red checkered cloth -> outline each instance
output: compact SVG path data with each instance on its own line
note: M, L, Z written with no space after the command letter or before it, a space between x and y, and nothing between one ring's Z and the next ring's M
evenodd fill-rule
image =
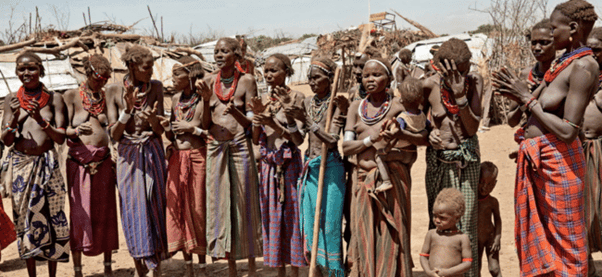
M5 212L3 208L2 199L0 196L0 250L4 249L10 244L16 240L16 235L13 222L11 220Z
M518 159L515 194L515 211L516 215L515 230L516 245L520 263L521 276L539 276L545 274L549 276L587 276L587 236L584 218L584 200L583 196L585 171L585 161L581 142L577 138L570 144L560 141L554 134L547 134L534 138L526 139L521 142Z

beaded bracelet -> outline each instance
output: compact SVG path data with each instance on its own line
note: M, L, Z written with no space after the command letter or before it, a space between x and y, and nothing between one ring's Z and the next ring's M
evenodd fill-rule
M11 128L9 123L8 122L5 126L5 130L9 131L13 133L15 133L17 130L17 128Z
M568 124L572 127L578 129L580 129L580 126L564 118L563 117L563 121Z
M79 137L80 136L80 132L78 128L76 128L74 129L75 135Z
M536 101L536 98L534 97L532 97L528 102L521 106L520 107L521 111L525 112L529 106L533 101ZM530 111L530 108L529 109Z
M528 108L529 112L531 112L535 105L539 104L538 103L537 99L532 99L534 100L530 100L528 103Z
M44 118L42 123L38 122L37 122L39 125L43 130L48 128L49 126L50 128L50 123L45 119ZM42 125L43 124L45 125Z

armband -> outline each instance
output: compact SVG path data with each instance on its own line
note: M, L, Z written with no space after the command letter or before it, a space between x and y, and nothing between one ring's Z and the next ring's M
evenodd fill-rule
M363 141L363 143L366 147L370 147L374 144L373 143L370 136L366 137Z
M536 105L538 104L538 101L535 99L528 104L528 108L529 112L532 112L532 110L535 106Z
M288 124L287 129L291 134L298 131L299 130L297 126L295 125L289 125Z
M195 127L193 132L192 134L196 136L201 136L203 132L203 130L201 128L197 127Z
M351 141L355 140L356 134L354 131L345 131L344 138L343 142L344 141Z
M463 257L462 262L471 262L474 260L471 258L464 258Z
M420 253L419 255L423 257L430 257L430 254L424 253Z
M127 123L131 117L131 114L127 113L126 113L123 111L121 111L118 121L119 122L123 124L127 124Z
M248 118L250 118L254 117L254 113L252 111L248 111L246 114L247 119Z
M563 121L568 124L572 127L576 129L580 129L580 126L564 118L563 117Z
M464 107L468 104L468 100L466 96L466 95L463 96L454 100L456 100L456 104L460 107Z

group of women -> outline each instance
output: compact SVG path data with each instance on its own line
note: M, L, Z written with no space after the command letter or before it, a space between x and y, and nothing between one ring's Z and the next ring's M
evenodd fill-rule
M130 46L122 57L129 71L122 81L106 86L112 67L102 55L91 55L83 61L87 81L61 95L48 90L40 81L46 71L38 55L27 52L18 56L16 72L23 86L5 99L1 138L10 149L5 165L13 207L12 223L0 208L0 248L17 239L20 257L26 260L30 276L36 276L35 260L48 260L49 276L56 276L56 262L66 262L72 250L75 276L83 276L81 255L104 255L105 275L112 275L111 254L118 246L116 187L118 191L123 232L138 275L160 275L161 261L182 250L188 276L193 276L192 255L197 254L204 271L205 255L228 260L230 276L236 276L236 260L248 259L250 275L255 275L255 257L264 257L264 265L278 268L279 276L285 276L285 265L290 263L293 277L316 255L318 276L411 276L413 264L410 252L411 209L411 167L417 158L416 146L427 145L426 189L430 216L436 195L445 187L459 188L466 200L466 210L458 227L471 237L473 260L477 261L477 188L479 177L480 153L477 135L481 113L482 76L470 71L471 52L462 40L452 39L442 44L430 65L436 73L422 80L424 98L422 109L431 116L428 129L415 133L404 129L395 119L405 109L391 86L395 76L388 61L369 51L357 55L353 69L359 83L350 93L350 99L333 95L333 81L337 65L327 58L313 58L307 74L313 96L308 97L286 86L286 78L294 73L289 57L276 53L267 59L263 70L270 91L258 96L255 80L243 55L239 40L224 37L217 42L214 53L218 71L206 75L198 61L185 57L173 69L174 94L169 116L165 116L162 83L151 79L154 61L150 51L142 46ZM528 118L515 137L520 144L516 184L516 242L522 275L584 276L588 271L587 230L600 226L585 221L583 193L586 161L578 137L589 100L598 89L599 67L588 45L602 53L602 40L587 41L597 16L592 5L582 0L573 0L556 6L549 21L536 25L531 32L532 48L538 63L519 77L505 68L493 74L495 89L515 102L509 123L516 125L524 112ZM312 237L321 160L326 158L319 238ZM67 190L61 177L55 146L67 140ZM592 140L598 126L585 119L586 138ZM347 257L343 255L342 217L346 216ZM392 189L377 190L385 173L391 179ZM404 147L381 154L399 139L410 142ZM116 160L111 159L111 141L118 142ZM478 276L478 262L474 262L467 276ZM380 172L377 157L383 158L388 172ZM302 154L299 147L308 136L308 150ZM554 60L553 50L566 50L560 59ZM63 210L66 195L70 204L69 216ZM312 240L318 239L317 253L312 253ZM260 146L257 164L252 145ZM328 114L328 103L334 101L334 111ZM341 134L343 154L337 152ZM165 150L163 136L170 142Z

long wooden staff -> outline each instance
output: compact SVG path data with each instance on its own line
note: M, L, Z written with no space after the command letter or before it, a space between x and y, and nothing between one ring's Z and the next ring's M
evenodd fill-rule
M323 196L324 179L325 175L328 156L328 146L326 142L322 142L322 147L321 160L318 183L318 192L316 201L314 222L312 247L311 254L310 270L309 275L311 277L315 276L314 272L315 270L318 254L319 230L321 218L321 207ZM332 119L334 103L333 100L335 98L341 69L337 68L335 72L333 84L331 90L331 96L329 100L327 112L327 116L325 128L325 132L329 132Z

